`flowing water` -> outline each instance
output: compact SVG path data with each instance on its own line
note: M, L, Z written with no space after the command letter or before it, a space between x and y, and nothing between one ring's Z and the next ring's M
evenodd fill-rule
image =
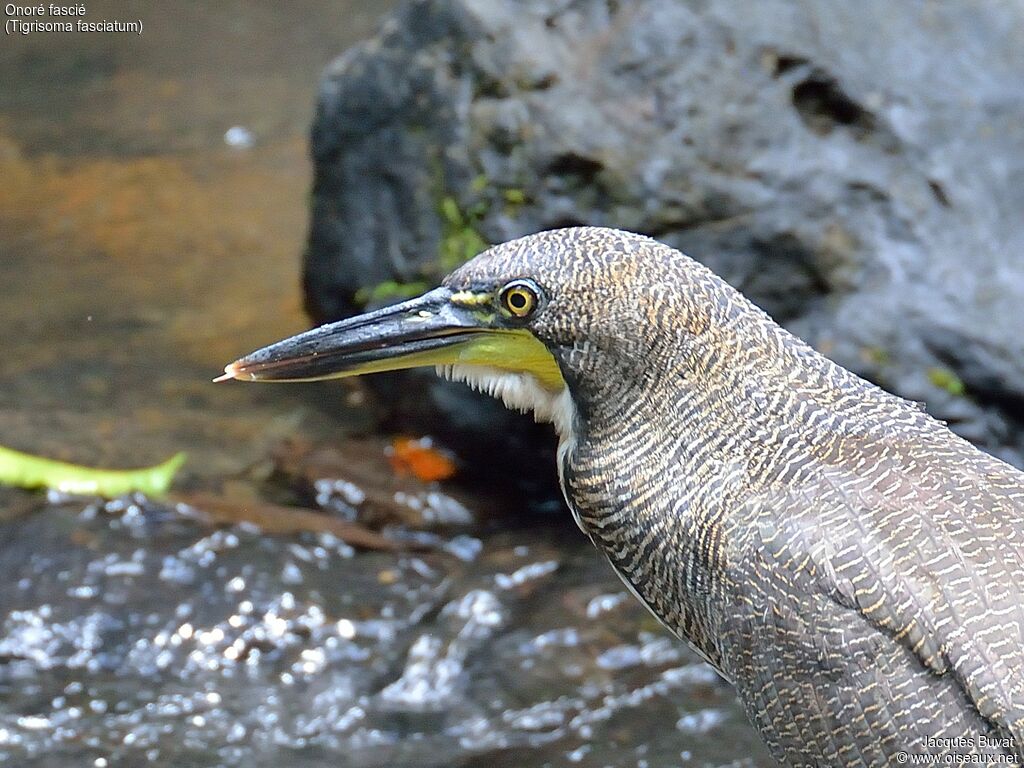
M400 552L356 551L325 529L270 533L244 520L213 526L180 498L161 502L131 496L109 502L0 490L0 765L9 766L553 766L760 766L769 764L725 684L637 604L565 515L523 520L516 509L458 507L443 484L422 489L429 506L464 511L479 522L412 536L423 548ZM274 452L286 437L344 447L371 426L358 385L267 387L210 384L225 360L304 326L298 277L310 176L305 137L319 70L344 47L371 33L388 4L371 0L152 4L90 1L87 19L142 19L143 35L38 33L5 37L0 55L0 444L68 460L108 466L146 465L184 449L190 458L177 487L251 499L273 487ZM342 516L368 492L402 485L385 467L354 484L343 477L308 504ZM395 505L423 509L415 494L392 490ZM386 446L386 439L370 435L364 445Z

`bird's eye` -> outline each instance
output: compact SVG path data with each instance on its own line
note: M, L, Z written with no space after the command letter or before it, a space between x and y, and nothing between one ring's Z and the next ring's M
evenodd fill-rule
M500 301L502 308L517 318L525 318L532 314L538 305L538 289L529 281L517 280L507 284L500 293Z

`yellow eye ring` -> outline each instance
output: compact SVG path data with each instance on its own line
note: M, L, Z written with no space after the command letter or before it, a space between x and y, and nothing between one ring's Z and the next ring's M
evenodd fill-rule
M514 317L522 319L531 315L535 310L539 302L538 291L530 281L522 280L517 280L509 283L503 288L500 294L500 303L503 309Z

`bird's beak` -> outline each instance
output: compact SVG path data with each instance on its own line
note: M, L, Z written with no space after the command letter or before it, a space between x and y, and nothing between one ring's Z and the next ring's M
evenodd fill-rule
M355 317L313 329L258 350L228 365L218 381L232 378L247 381L305 381L338 378L424 366L440 366L461 364L482 365L517 371L538 369L541 382L557 390L562 386L561 376L553 359L544 346L527 332L494 327L493 309L482 306L470 307L452 303L449 289L441 287L416 298Z
M259 381L298 381L334 378L427 365L452 363L455 349L483 330L476 316L450 303L450 290L438 288L420 297L345 320L321 326L258 350L228 365L223 378Z

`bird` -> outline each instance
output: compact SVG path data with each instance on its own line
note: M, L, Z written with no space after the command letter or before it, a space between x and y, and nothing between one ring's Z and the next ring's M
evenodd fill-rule
M969 763L1024 764L1024 474L957 436L917 404L888 393L830 360L796 337L701 263L649 237L603 227L574 227L536 233L490 248L451 272L438 287L416 298L313 329L258 350L226 366L222 379L265 381L316 380L428 365L555 426L559 483L574 518L640 602L734 686L739 702L775 760L786 767Z

